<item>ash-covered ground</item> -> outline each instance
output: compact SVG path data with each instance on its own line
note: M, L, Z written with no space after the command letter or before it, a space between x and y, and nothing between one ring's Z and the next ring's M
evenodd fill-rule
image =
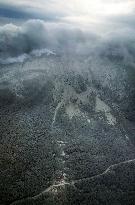
M122 67L123 57L110 55L111 56L102 55L99 61L94 60L94 64L92 59L97 57L95 55L90 58L85 59L80 56L75 59L71 56L59 55L51 53L51 54L29 59L22 63L14 63L7 65L1 65L0 74L0 162L0 205L7 205L97 205L135 205L135 140L134 95L135 87L133 78L134 74L134 67L124 62Z

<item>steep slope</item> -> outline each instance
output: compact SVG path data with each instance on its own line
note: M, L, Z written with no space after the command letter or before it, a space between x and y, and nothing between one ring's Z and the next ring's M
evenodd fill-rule
M29 60L24 63L17 63L7 66L2 66L0 71L1 75L0 81L1 87L0 91L1 95L0 105L1 115L0 119L1 141L1 181L0 185L1 193L1 204L52 204L94 204L132 204L134 197L134 179L135 167L134 161L135 157L134 136L134 123L129 121L126 117L125 112L120 109L120 104L111 96L118 96L111 86L107 86L107 90L98 79L86 61L81 59L76 60L60 56L42 56L42 57Z

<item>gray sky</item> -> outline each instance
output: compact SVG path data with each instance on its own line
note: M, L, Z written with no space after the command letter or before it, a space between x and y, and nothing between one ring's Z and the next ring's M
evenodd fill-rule
M83 24L88 22L91 21L96 21L101 18L104 17L113 16L126 15L130 13L134 10L135 5L135 1L133 0L67 0L33 0L0 0L0 13L3 15L11 17L13 14L13 17L20 18L24 17L29 18L36 18L53 19L62 18L67 21L72 22L72 21L78 23L82 22Z
M112 38L118 44L125 44L125 42L133 42L134 38L135 28L134 29L135 21L134 14L135 0L0 0L0 48L2 55L7 57L12 56L17 56L21 54L30 52L34 49L48 48L60 50L66 48L74 50L88 53L94 43L93 44L93 35L96 40L94 41L103 47L111 43L107 42L112 42ZM96 38L101 39L101 43L98 42ZM6 17L6 20L3 18ZM123 48L119 50L123 50ZM34 32L39 31L41 32Z

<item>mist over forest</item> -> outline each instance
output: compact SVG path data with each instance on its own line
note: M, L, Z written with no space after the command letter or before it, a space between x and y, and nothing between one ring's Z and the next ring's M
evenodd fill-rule
M103 205L107 204L114 205L135 205L135 199L135 76L135 3L131 0L124 1L120 0L97 0L93 1L71 0L41 0L37 1L27 0L0 0L0 7L0 157L0 205L7 205L44 205Z

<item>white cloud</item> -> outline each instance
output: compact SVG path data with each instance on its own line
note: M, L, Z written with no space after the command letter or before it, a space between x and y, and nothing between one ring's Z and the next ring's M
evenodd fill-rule
M70 0L34 0L36 1L30 0L17 0L19 1L13 0L7 0L6 3L7 5L12 6L23 8L27 11L39 12L43 14L44 13L50 13L62 16L87 16L87 18L98 18L102 16L127 14L133 11L135 7L135 3L134 0L125 0L127 1L119 0ZM6 1L2 0L1 1L0 3L5 3L5 2Z
M134 31L133 24L127 23L123 25L121 22L124 16L128 18L129 14L125 14L123 9L121 14L120 12L112 17L112 12L108 18L99 18L98 20L94 16L94 12L98 12L99 15L105 14L104 9L101 13L101 8L115 9L115 7L120 8L127 8L127 13L131 11L133 7L134 2L132 0L128 0L125 2L113 0L108 1L106 0L85 1L79 0L69 0L67 4L64 0L41 0L37 1L27 0L18 0L17 2L14 0L8 0L7 3L13 4L17 6L21 6L23 9L27 7L27 9L35 9L37 6L37 10L42 7L42 11L45 10L61 13L61 11L66 14L56 23L54 19L51 23L39 20L31 20L26 22L21 26L16 26L13 24L8 24L0 27L0 59L6 58L13 57L21 55L25 53L27 54L31 52L35 49L41 49L45 48L57 50L58 52L62 52L88 54L96 47L96 51L102 49L105 51L104 47L108 46L110 42L114 43L115 39L117 45L120 46L120 41L125 46L124 42L130 42L134 40L134 36L131 34L135 32ZM131 22L134 17L134 15L127 19ZM92 11L92 14L89 14L89 11ZM107 14L108 10L107 9L106 16Z

